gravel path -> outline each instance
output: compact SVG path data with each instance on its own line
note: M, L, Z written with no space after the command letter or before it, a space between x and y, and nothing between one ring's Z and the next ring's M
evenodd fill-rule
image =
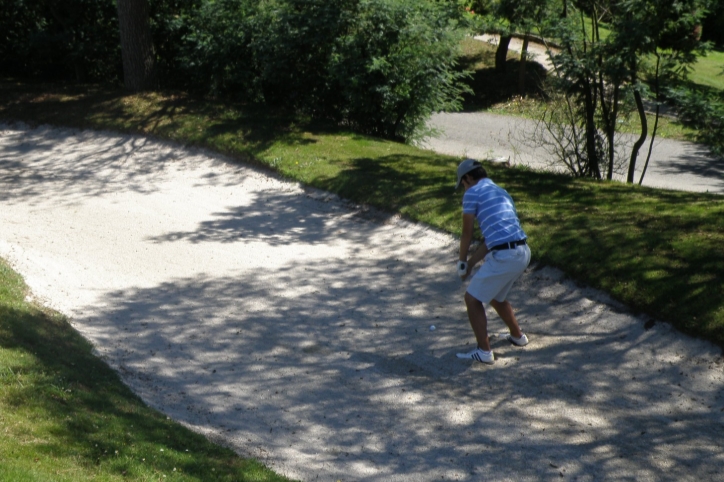
M307 481L481 481L595 480L680 481L721 480L724 461L724 360L718 348L675 332L669 325L633 315L599 292L575 286L551 268L528 270L511 298L531 345L521 349L493 340L498 363L490 367L457 360L454 353L473 346L462 300L464 289L452 270L457 241L446 234L361 209L325 193L309 190L212 154L139 137L42 127L0 126L0 252L25 278L37 299L63 312L129 386L147 402L182 423L246 455L257 457L278 472ZM491 315L491 331L502 330L502 321Z

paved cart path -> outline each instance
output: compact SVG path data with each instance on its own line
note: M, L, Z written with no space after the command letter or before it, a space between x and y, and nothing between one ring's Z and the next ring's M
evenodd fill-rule
M599 292L575 286L553 269L528 270L511 298L531 343L522 350L493 339L497 362L492 368L455 359L455 352L471 348L473 340L462 303L463 286L454 274L456 241L447 235L394 218L374 215L322 192L308 190L212 154L140 137L42 127L1 126L0 135L0 252L25 278L37 299L63 312L132 389L153 407L245 455L255 456L279 472L305 481L550 480L721 480L724 461L724 361L718 348L676 333L669 325L634 316ZM502 322L491 316L491 331L503 330Z
M436 130L438 135L429 137L422 142L422 147L444 154L482 159L509 159L511 164L528 166L534 169L560 170L560 166L555 164L556 156L536 139L536 121L479 112L475 113L441 113L433 115L427 126ZM657 138L654 143L651 160L644 176L643 186L669 189L724 194L724 160L713 155L705 146L695 143ZM636 137L632 135L620 135L622 158L627 159ZM639 182L649 148L648 140L641 150L637 163L635 182ZM628 163L613 176L620 181L625 181Z
M529 166L534 169L562 170L553 149L540 142L541 132L533 120L497 115L484 112L440 113L433 115L426 126L436 131L436 135L428 137L421 143L422 147L444 154L482 159L502 159L513 164ZM644 175L643 185L660 188L724 194L724 160L715 156L704 146L696 143L657 138L651 150L651 159ZM614 178L625 182L631 148L637 139L636 135L618 134L620 158L626 160L625 165L616 168ZM533 60L552 71L553 67L544 45L532 42L527 49ZM639 154L636 167L635 182L639 183L648 154L650 139L650 134ZM485 34L474 38L497 46L499 37ZM520 52L522 48L522 40L513 38L508 49Z

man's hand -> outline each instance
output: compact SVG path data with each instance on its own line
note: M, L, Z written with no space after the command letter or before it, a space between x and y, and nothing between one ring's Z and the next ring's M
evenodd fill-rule
M465 279L469 273L469 267L467 262L465 261L458 261L457 264L457 270L458 276L459 276L463 279Z

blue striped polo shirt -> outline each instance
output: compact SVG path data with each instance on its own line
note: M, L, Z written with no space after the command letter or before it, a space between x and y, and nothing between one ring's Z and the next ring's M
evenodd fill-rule
M488 248L507 242L522 240L527 237L520 224L513 200L506 190L498 186L488 178L482 178L478 183L467 190L463 197L463 214L472 214L476 217L486 244Z

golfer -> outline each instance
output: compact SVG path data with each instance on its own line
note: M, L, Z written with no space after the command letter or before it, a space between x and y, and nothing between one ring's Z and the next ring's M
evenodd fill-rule
M504 337L516 346L525 346L529 339L519 328L512 305L506 300L511 287L529 265L531 255L525 232L521 228L513 200L507 192L489 179L486 171L478 161L467 159L458 165L456 191L462 185L465 190L463 198L462 233L457 267L458 275L464 280L479 261L483 260L482 266L470 281L464 298L470 323L477 341L477 348L468 353L458 353L457 358L470 359L487 364L494 364L494 357L489 342L485 304L490 303L511 332ZM484 240L468 259L476 218Z

